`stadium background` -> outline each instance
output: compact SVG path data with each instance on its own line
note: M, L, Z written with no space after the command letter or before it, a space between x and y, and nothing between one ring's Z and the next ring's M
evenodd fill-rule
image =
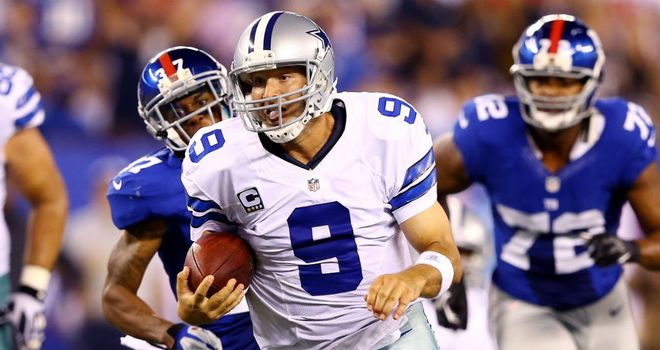
M118 235L109 218L104 198L107 178L134 159L161 145L148 136L136 111L136 86L140 71L150 56L171 45L191 45L203 48L229 67L239 33L253 19L271 10L291 10L312 17L327 31L335 50L339 90L385 91L401 96L413 104L423 116L434 137L450 129L459 109L467 99L487 92L514 93L508 70L512 60L510 50L524 28L543 14L562 12L577 15L600 34L607 57L601 96L620 95L644 106L657 123L660 113L660 0L398 0L294 1L206 0L0 0L0 60L26 68L34 77L45 103L47 118L42 128L67 183L71 204L66 243L49 298L49 335L44 349L118 349L118 334L103 321L100 306L100 294L108 254ZM26 203L10 191L6 211L13 237L13 267L21 260ZM170 296L158 277L145 281L144 295L155 308L173 317ZM658 276L629 271L633 285L648 294L658 290ZM640 298L636 309L641 326L660 309L651 298ZM660 349L660 341L651 333L643 333L646 349ZM482 214L486 207L477 194L466 198ZM625 233L635 235L635 221L624 225Z

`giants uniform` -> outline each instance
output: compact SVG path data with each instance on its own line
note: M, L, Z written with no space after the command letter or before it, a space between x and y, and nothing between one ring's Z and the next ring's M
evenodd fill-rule
M119 173L109 184L107 196L111 209L113 222L120 229L125 229L151 218L163 219L167 222L168 230L163 238L158 254L168 275L172 291L176 296L176 275L183 267L185 256L192 243L190 239L190 224L191 216L186 207L186 195L180 180L182 160L167 148L163 148L133 162ZM212 331L221 339L224 349L231 350L257 349L252 334L252 327L246 303L242 302L224 318L203 327Z
M195 240L205 231L235 231L252 246L256 255L256 270L247 295L253 317L255 336L263 349L369 349L385 336L397 330L403 320L378 321L367 309L364 298L371 284L378 275L400 272L412 264L408 243L397 224L429 208L436 201L434 160L431 139L421 118L409 104L391 95L368 93L339 93L331 111L335 119L335 126L329 141L308 165L301 164L283 152L279 145L269 142L265 135L246 131L239 118L224 121L199 131L191 142L184 162L182 180L189 196L189 208L193 211L192 234Z
M596 102L586 128L572 149L569 162L556 173L549 172L542 163L540 151L534 146L520 113L518 98L487 95L476 98L467 104L454 129L454 141L461 153L470 179L484 185L490 197L494 222L497 265L493 277L494 290L491 315L496 328L508 322L507 331L524 328L532 325L516 325L515 316L502 305L512 297L543 308L525 310L543 317L543 310L554 310L556 317L570 325L575 339L582 348L612 348L613 344L598 346L599 339L613 340L611 336L600 337L593 332L615 332L617 339L626 339L626 344L635 344L635 336L624 287L619 281L622 273L622 265L616 264L603 268L595 266L585 245L587 239L595 234L616 233L626 192L645 168L656 159L655 134L651 119L641 107L621 99L601 99ZM510 334L498 334L498 339L511 340ZM518 303L517 314L523 314L524 304ZM506 304L510 311L514 311L514 304ZM592 326L589 332L581 328Z
M20 68L0 63L0 148L4 149L7 142L12 136L23 129L40 126L45 116L40 94L36 90L32 78L27 72ZM10 255L10 236L5 222L4 213L0 210L0 277L9 273L10 265L9 261ZM0 161L4 164L0 168L0 205L4 207L6 197L5 176L5 164L4 152L0 152Z

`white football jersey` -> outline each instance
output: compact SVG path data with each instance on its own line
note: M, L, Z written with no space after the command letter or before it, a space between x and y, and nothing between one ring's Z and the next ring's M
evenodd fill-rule
M0 160L2 164L0 168L0 207L4 207L6 198L5 163L5 157L4 148L8 140L19 130L40 125L44 119L44 113L40 95L34 87L32 78L27 72L20 68L0 63L0 146L3 150L0 154ZM3 213L0 209L0 276L9 273L10 238Z
M203 129L197 133L191 142L183 164L182 180L189 197L188 207L193 213L191 235L195 240L205 231L236 231L255 251L256 270L247 295L257 340L262 349L370 349L381 339L399 328L401 320L378 321L367 309L364 298L376 277L383 274L400 272L412 264L408 243L398 224L427 209L436 201L436 177L431 138L421 117L408 103L392 95L373 93L339 93L332 111L335 118L335 129L330 139L308 167L274 150L281 146L270 143L267 150L264 136L245 130L240 119L231 119Z

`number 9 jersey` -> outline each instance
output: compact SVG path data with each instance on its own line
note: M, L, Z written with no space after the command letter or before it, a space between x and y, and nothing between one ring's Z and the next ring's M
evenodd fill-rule
M518 97L505 97L498 95L484 95L466 104L454 130L454 141L461 153L470 180L484 185L490 197L494 223L497 264L493 277L493 283L508 294L536 305L546 306L559 310L566 310L592 303L610 292L621 276L622 268L619 264L604 268L596 267L587 250L586 240L595 234L616 232L626 193L643 170L656 159L655 132L651 119L641 107L619 98L601 99L596 102L586 125L571 151L569 162L557 172L549 172L540 159L541 154L528 135L527 127L520 113Z
M430 207L436 200L436 177L431 138L420 116L409 104L391 95L370 93L339 93L331 111L335 121L333 132L326 144L308 164L297 162L263 135L245 130L240 119L231 119L200 130L192 140L184 161L182 179L189 197L189 208L193 213L190 232L195 240L205 231L235 231L252 246L256 255L256 270L247 296L253 318L255 336L261 348L312 349L342 348L353 349L368 348L384 336L398 329L401 320L378 321L367 309L364 297L375 278L382 274L399 272L412 265L408 243L398 224Z

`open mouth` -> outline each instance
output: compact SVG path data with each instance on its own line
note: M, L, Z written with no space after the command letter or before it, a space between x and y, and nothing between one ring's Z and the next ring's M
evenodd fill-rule
M278 110L275 110L267 109L264 111L265 117L265 121L269 124L274 126L280 124L280 120L283 122L287 109L282 107L281 111L282 111L281 117L283 117L280 119L280 114Z

